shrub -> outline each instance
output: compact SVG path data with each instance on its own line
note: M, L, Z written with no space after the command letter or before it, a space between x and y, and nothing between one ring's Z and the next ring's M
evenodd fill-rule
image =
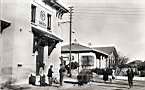
M103 75L104 69L103 69L95 68L97 69L94 69L91 71L99 75ZM112 75L112 69L108 68L107 69L108 75Z
M145 77L145 71L143 69L140 74L140 77Z

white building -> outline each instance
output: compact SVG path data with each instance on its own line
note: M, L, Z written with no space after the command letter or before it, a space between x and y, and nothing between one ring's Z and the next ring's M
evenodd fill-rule
M106 63L107 66L106 67L112 68L116 66L118 63L118 54L116 48L113 46L108 46L104 47L93 47L93 49L107 54L108 56L109 57L105 60L101 60L102 63Z
M61 46L59 42L61 42L60 35L61 32L58 29L58 22L61 18L63 14L68 12L68 10L56 0L1 0L0 7L0 18L2 25L1 23L0 44L0 75L2 79L12 79L18 81L23 80L27 80L28 82L28 77L32 74L38 75L42 72L40 72L40 68L44 68L44 73L47 74L48 68L50 64L54 65L54 76L58 77L58 71L60 62L59 58L61 54Z
M74 62L78 62L79 64L78 72L79 71L83 70L82 69L82 68L93 69L98 68L103 69L101 68L106 68L106 65L107 67L105 60L106 62L106 60L108 57L108 55L100 51L94 50L94 49L80 44L72 43L71 48L72 48L71 51L72 60L70 61ZM69 55L70 51L69 49L69 45L64 45L61 50L62 56L65 63L67 66L69 63ZM102 62L103 60L104 62Z
M72 58L71 62L78 62L79 64L78 72L80 72L82 69L83 68L91 69L98 68L102 69L107 68L112 68L116 66L118 62L117 63L118 57L118 55L116 50L115 47L95 47L91 48L87 46L81 44L73 43L72 42L71 49L71 54ZM70 48L69 50L70 46L71 45L64 45L61 50L62 56L65 63L67 66L70 63L69 58Z

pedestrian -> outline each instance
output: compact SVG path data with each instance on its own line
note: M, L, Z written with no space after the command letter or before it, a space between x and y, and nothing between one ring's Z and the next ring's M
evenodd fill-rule
M60 75L60 80L59 78L60 82L60 86L62 86L63 80L65 69L65 68L61 63L60 65L59 73Z
M116 79L115 78L115 71L116 70L112 69L112 80Z
M133 83L134 73L131 67L129 67L128 71L127 69L128 82L129 88L132 88L133 87Z
M108 74L107 69L104 69L103 72L103 78L104 82L108 81Z
M52 84L52 76L53 70L52 72L53 65L50 65L50 67L48 71L48 75L46 76L48 76L49 86L53 85Z

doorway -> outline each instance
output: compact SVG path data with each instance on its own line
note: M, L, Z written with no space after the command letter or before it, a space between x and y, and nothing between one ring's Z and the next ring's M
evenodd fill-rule
M39 75L40 71L40 68L43 68L44 71L44 63L43 62L44 58L43 60L44 52L44 47L43 46L39 46L38 49L38 55L36 57L36 75Z

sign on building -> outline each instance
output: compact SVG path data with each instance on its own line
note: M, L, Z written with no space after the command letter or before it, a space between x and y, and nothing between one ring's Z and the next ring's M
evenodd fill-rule
M39 6L36 10L36 21L37 25L38 25L43 28L47 28L47 11L44 9L40 7Z

